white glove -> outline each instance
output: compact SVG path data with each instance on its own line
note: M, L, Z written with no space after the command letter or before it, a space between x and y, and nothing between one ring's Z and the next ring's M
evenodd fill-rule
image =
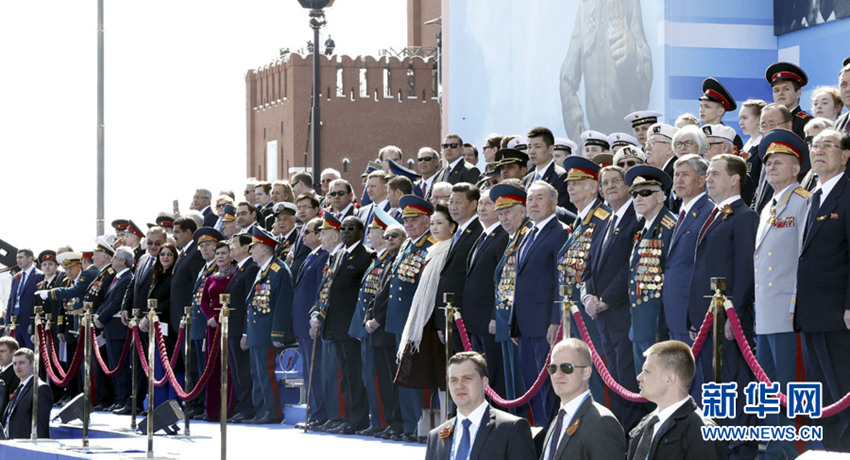
M35 293L35 294L39 296L42 300L46 300L48 296L49 291L47 290L40 290Z

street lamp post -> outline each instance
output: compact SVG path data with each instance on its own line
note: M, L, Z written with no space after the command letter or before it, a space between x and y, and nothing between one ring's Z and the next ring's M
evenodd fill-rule
M317 180L321 171L320 138L320 128L321 122L319 102L320 85L319 62L320 49L319 38L319 29L326 24L323 8L332 6L335 0L298 0L301 6L310 10L310 25L313 30L314 35L313 42L313 74L312 105L310 121L311 131L311 161L314 180L314 186L318 189L322 184Z

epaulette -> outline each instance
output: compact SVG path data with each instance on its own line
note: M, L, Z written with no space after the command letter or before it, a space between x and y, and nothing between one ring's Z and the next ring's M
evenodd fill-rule
M108 275L112 275L115 274L115 271L111 266L107 268L106 272Z
M797 118L798 117L803 119L807 119L814 118L810 114L802 110L796 113Z
M277 262L273 262L269 267L269 269L276 273L281 269L281 267Z
M810 192L805 189L801 187L798 187L792 191L794 193L804 198L808 198L811 194L811 192Z
M604 209L600 206L601 207L597 207L593 214L596 217L602 220L606 220L610 215L610 212Z
M668 230L670 230L676 225L676 221L671 217L668 215L664 215L660 224Z
M434 244L435 244L439 241L431 234L429 234L427 238L423 239L422 242L426 241L426 240L433 245Z

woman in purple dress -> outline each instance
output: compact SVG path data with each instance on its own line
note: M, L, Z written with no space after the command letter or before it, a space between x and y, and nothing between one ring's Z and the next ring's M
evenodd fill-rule
M220 294L225 292L227 286L237 269L231 257L228 244L220 241L215 248L215 261L219 271L206 279L202 295L200 307L207 319L206 344L206 355L209 359L212 354L213 347L220 347L220 340L214 341L218 325L218 310L221 306L220 299ZM220 377L221 371L219 355L213 364L212 374L206 385L206 420L212 422L218 422L220 418L221 399L220 394ZM232 390L228 394L228 417L232 415ZM232 389L229 384L227 388Z

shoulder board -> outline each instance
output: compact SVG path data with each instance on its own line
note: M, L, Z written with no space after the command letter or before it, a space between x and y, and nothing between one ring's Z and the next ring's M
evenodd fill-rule
M813 116L806 112L801 110L802 111L797 112L796 115L798 117L804 119L809 119Z
M269 269L276 273L281 269L281 266L276 262L272 262L274 263L270 264Z
M662 226L668 230L670 230L676 225L676 221L669 215L665 215L662 219L660 223Z
M602 208L603 207L599 207L594 211L593 215L598 218L602 220L606 219L610 216L610 212Z
M111 266L107 268L106 273L110 275L116 274L115 273L115 271Z
M792 192L804 198L808 198L811 194L811 192L810 192L805 189L801 187L798 187Z
M422 241L422 242L426 241L432 244L432 245L437 243L438 242L434 236L430 234L429 233L428 237L420 241Z

